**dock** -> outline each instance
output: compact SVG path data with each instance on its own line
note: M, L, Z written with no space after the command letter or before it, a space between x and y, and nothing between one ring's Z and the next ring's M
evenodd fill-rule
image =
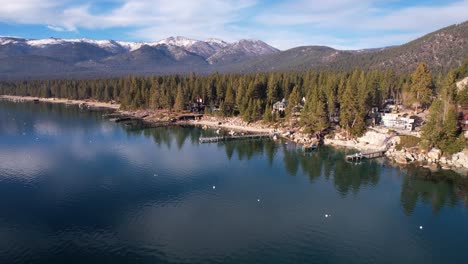
M385 147L383 149L376 151L369 152L363 153L358 153L350 155L346 155L345 159L348 161L359 161L363 159L370 159L382 157L386 154L384 153L387 152L391 146L390 140L396 135L393 135L385 139L384 143Z
M199 139L199 143L213 143L217 142L233 140L250 139L254 139L270 137L273 135L268 133L264 133L262 134L257 134L233 135L225 136L205 137L200 137Z
M376 151L364 153L359 153L348 155L346 155L346 160L349 161L359 161L363 159L371 159L376 158L383 157L386 151L387 150L378 150L380 151Z

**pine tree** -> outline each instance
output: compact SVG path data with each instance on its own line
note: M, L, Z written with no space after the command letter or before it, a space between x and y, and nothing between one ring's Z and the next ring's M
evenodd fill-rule
M426 108L431 103L433 90L433 86L432 77L431 73L426 64L422 63L418 65L416 70L412 73L411 78L412 82L411 87L411 92L416 105L416 113L419 107Z
M350 81L349 79L346 83L345 89L342 96L340 103L340 123L341 127L347 131L349 136L352 127L355 122L354 121L356 117L356 102L354 94L351 85Z
M298 89L298 86L295 86L289 96L287 103L286 111L286 115L289 117L291 117L293 116L295 107L300 103L300 97Z
M421 136L423 141L422 142L425 147L430 148L437 145L437 144L441 139L441 135L443 131L443 117L441 113L443 109L442 101L436 99L432 104L429 110L429 116L425 124L422 128L422 132Z
M305 132L311 132L320 131L329 126L328 117L325 104L319 96L318 88L311 91L307 98L303 109L301 113L301 125L305 126Z
M268 123L274 122L273 121L273 114L271 110L272 108L270 104L268 103L267 103L265 111L263 115L263 120Z
M177 91L177 93L174 105L174 110L177 111L183 111L185 107L184 101L184 97L182 89L180 85L179 84Z
M281 90L278 82L276 81L275 76L274 74L271 74L269 80L268 79L267 92L267 103L272 104L276 102L281 100Z

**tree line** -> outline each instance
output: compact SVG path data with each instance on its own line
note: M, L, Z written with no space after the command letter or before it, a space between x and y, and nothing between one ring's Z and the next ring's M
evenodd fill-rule
M201 98L205 104L217 106L220 115L227 116L240 115L246 120L264 120L270 122L289 120L294 112L294 107L300 104L305 97L304 106L300 112L295 114L300 116L300 124L306 127L308 132L320 131L330 126L334 115L339 116L339 125L348 132L350 137L362 135L366 128L366 117L373 106L381 107L386 98L392 98L405 105L415 107L416 111L427 109L434 102L443 101L444 117L442 122L449 122L448 115L454 114L456 104L468 105L467 89L459 93L455 86L457 80L468 75L468 59L462 66L443 75L433 76L426 64L420 64L412 74L398 74L392 70L378 71L365 71L358 68L348 72L324 71L255 73L247 74L228 74L194 75L196 74L141 77L136 76L108 79L78 80L43 80L0 82L0 94L77 99L94 99L100 101L115 101L120 103L123 109L167 109L175 111L184 110L190 104ZM283 99L289 101L285 120L271 111L273 104ZM440 127L440 120L430 123Z

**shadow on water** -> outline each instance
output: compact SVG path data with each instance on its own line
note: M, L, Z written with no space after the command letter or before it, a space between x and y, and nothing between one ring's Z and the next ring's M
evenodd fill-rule
M255 157L264 157L270 167L278 166L277 162L282 162L282 166L289 176L306 175L312 184L322 179L330 182L341 196L356 195L364 188L376 186L383 176L384 171L393 170L401 182L401 193L400 200L402 209L406 215L411 215L418 203L430 204L435 214L445 207L453 207L460 203L468 207L468 178L451 171L432 171L426 168L416 166L398 167L389 167L384 159L369 160L356 164L346 162L344 158L346 150L324 147L306 154L293 144L268 140L241 140L216 143L217 147L222 148L228 160L236 159L249 161ZM26 130L27 123L32 124L34 119L49 120L56 122L66 122L70 130L81 129L85 134L87 130L94 130L93 126L84 124L103 120L103 110L93 111L80 109L76 106L67 106L43 103L39 104L27 103L19 104L11 102L1 102L11 110L1 114L7 118L0 118L0 132L7 135L13 131L21 132ZM169 149L174 148L180 151L187 145L198 145L198 139L202 136L215 136L215 130L206 130L196 127L182 127L176 126L141 129L126 126L122 123L116 125L121 126L129 137L136 137L143 136L150 139L158 146L165 146ZM15 116L8 115L15 112Z
M468 178L451 171L432 171L426 168L411 166L402 169L404 176L402 177L401 196L401 204L404 212L408 215L412 214L418 202L426 203L431 205L434 214L438 214L443 207L455 207L460 201L468 208Z
M438 213L444 206L455 207L460 201L468 207L468 179L452 171L438 171L434 172L426 168L415 166L409 166L401 168L393 167L383 158L354 163L346 162L344 158L348 151L325 146L311 152L304 152L296 145L283 142L277 142L270 140L240 140L215 143L224 149L226 156L229 160L236 158L240 160L247 160L264 155L270 167L274 165L275 157L280 156L286 171L291 176L296 176L301 172L309 177L311 184L323 177L326 180L332 182L335 188L341 196L345 197L350 194L357 195L362 188L377 186L384 169L390 169L398 171L398 175L401 179L401 205L405 214L411 215L418 201L432 206L434 213ZM188 127L164 127L139 130L128 130L129 135L142 135L153 140L156 145L164 145L170 148L174 145L179 151L187 143L194 145L198 145L198 138L202 136L213 136L215 131L186 126Z

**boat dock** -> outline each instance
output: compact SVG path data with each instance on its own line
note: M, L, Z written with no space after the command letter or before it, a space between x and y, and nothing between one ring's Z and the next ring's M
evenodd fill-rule
M385 145L384 149L378 150L379 151L374 151L363 153L357 153L350 155L346 155L345 158L348 161L359 161L366 158L367 159L377 158L382 157L384 156L386 151L388 151L391 146L390 140L395 136L393 135L385 139L384 144Z
M346 155L346 160L349 161L359 161L363 159L370 159L374 158L383 157L386 151L387 150L381 150L377 151L364 153L359 153L348 155Z
M213 143L222 141L246 139L253 139L264 138L273 136L274 135L267 133L263 133L265 134L257 134L235 135L225 136L205 137L200 137L199 139L199 143Z

